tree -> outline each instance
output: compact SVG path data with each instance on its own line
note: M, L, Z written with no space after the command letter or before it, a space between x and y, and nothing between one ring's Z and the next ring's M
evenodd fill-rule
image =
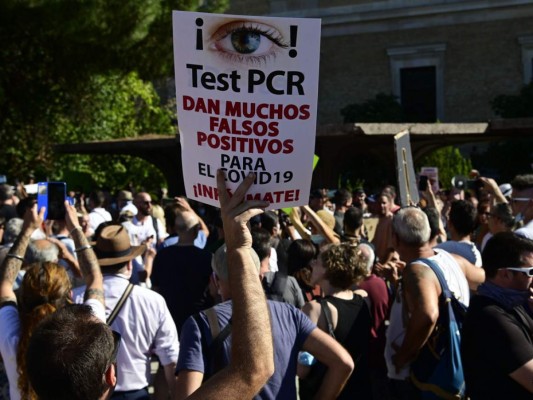
M360 104L350 104L339 111L344 118L344 123L357 123L366 122L385 123L404 122L406 121L406 117L402 107L398 102L396 97L391 94L378 93L373 99L369 99Z
M524 85L518 95L500 95L494 98L490 103L493 110L496 114L504 118L522 118L533 117L533 81L526 85Z
M439 180L442 188L450 189L452 177L458 175L467 176L472 168L471 160L466 158L462 155L457 147L448 146L436 150L428 155L423 157L415 163L415 170L420 172L420 168L425 166L438 168Z
M141 135L145 133L173 133L174 111L161 104L149 79L167 78L172 70L171 9L195 10L200 7L200 0L130 0L126 2L111 2L104 0L5 0L0 3L0 138L3 150L0 159L0 173L7 174L10 180L24 179L31 170L41 179L48 176L64 176L66 172L80 167L87 157L75 157L66 166L52 151L53 144ZM220 10L227 5L228 0L211 0L202 3L202 11ZM126 158L112 158L109 168L125 162ZM110 169L106 175L113 176L117 171Z

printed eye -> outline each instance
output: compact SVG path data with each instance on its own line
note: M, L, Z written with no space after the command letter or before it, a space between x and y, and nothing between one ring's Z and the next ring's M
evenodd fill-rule
M281 49L285 49L289 46L284 42L282 34L275 28L263 23L248 21L235 21L222 26L212 35L210 49L219 52L219 55L233 62L253 64L260 64L267 61L271 57L275 57Z

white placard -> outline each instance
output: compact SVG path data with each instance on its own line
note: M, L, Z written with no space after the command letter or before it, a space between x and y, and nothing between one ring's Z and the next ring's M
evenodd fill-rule
M417 188L410 143L410 135L408 131L403 131L395 135L394 139L395 143L396 163L398 182L398 186L400 194L400 202L402 207L405 207L419 204L419 194Z
M271 201L270 209L307 204L311 183L316 127L316 115L318 91L320 33L320 19L275 18L225 15L173 11L173 34L178 121L182 151L182 164L187 197L209 204L219 206L215 175L218 168L226 168L227 186L232 191L252 170L256 175L256 180L246 198Z

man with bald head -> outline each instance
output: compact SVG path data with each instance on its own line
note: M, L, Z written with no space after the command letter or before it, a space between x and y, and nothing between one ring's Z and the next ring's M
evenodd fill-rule
M194 241L202 228L199 218L193 211L183 210L176 214L174 229L180 239L177 244L159 250L154 261L151 279L153 289L158 291L164 297L179 332L186 318L193 314L213 305L213 300L208 292L209 278L211 274L211 252L194 246Z
M148 245L155 245L163 242L166 236L165 230L162 224L156 218L152 216L152 200L150 194L145 192L140 192L135 195L133 202L138 211L136 216L133 219L132 223L138 227L137 234L140 243L145 243Z

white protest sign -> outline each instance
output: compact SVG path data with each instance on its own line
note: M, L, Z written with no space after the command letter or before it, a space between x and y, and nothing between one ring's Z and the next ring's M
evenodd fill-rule
M413 205L417 205L419 201L419 197L412 158L410 143L410 136L408 131L402 131L394 136L396 157L396 161L398 184L400 195L400 202L402 207Z
M420 175L422 175L427 176L432 186L432 189L433 193L437 193L440 189L439 185L438 168L436 167L422 167L421 170Z
M226 169L227 186L232 192L250 171L256 173L256 181L247 195L249 199L259 199L271 202L271 208L291 207L307 203L311 182L315 139L319 65L320 19L275 18L223 15L173 11L173 34L178 121L182 151L182 164L187 197L218 207L218 194L216 188L216 169Z

